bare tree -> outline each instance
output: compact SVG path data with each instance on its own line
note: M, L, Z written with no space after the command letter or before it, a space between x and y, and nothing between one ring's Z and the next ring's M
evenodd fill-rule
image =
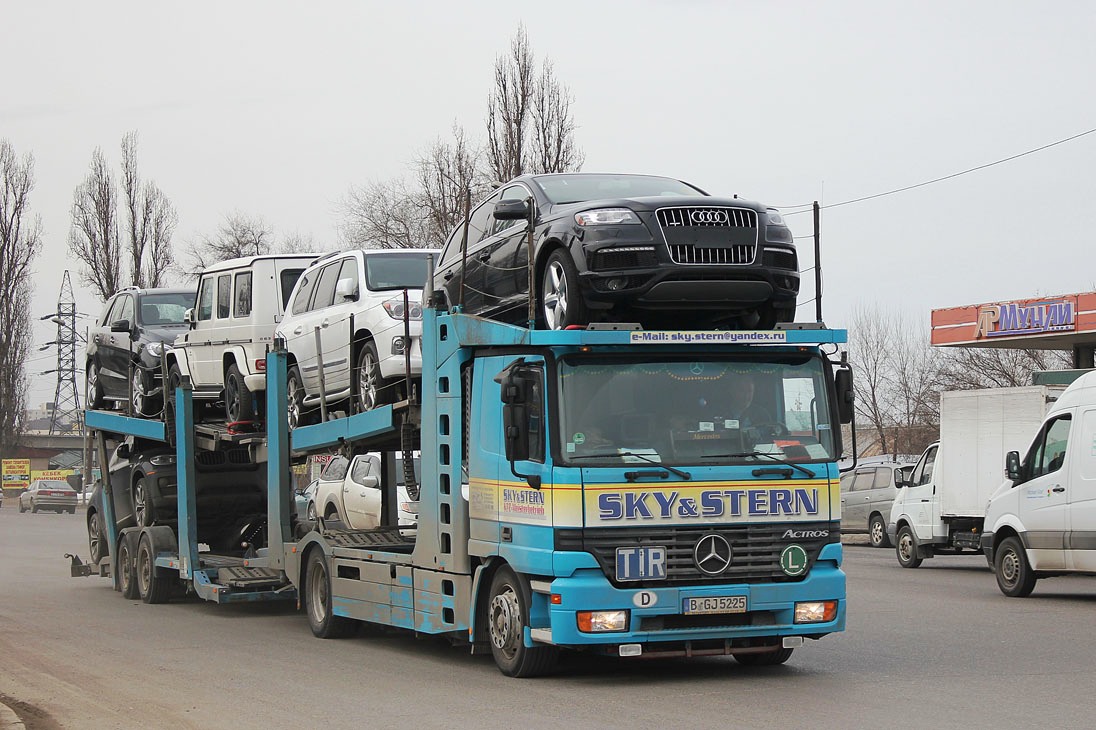
M421 247L428 240L426 211L421 204L419 191L410 187L405 180L396 179L391 181L373 182L361 187L353 187L342 202L344 218L341 227L341 234L345 245L360 248L375 248L388 249Z
M948 351L941 374L941 384L944 390L957 390L1030 385L1033 371L1065 369L1072 367L1072 354L1064 351L1025 349L974 348L955 348Z
M69 248L72 255L84 264L83 279L105 300L126 284L144 287L163 286L174 261L171 239L178 220L175 209L164 193L151 180L142 184L137 165L137 132L129 132L122 139L121 193L101 149L94 150L88 175L74 192ZM120 223L118 207L120 197L124 205L124 225Z
M8 140L0 140L0 283L0 356L0 451L5 453L19 442L23 429L27 390L25 364L31 341L31 324L30 320L32 263L41 250L41 220L39 216L30 217L29 197L35 185L34 160L30 154L20 159Z
M95 289L101 299L106 300L123 286L122 262L116 215L118 194L113 175L100 148L96 148L93 154L88 177L75 189L72 213L72 226L69 243L70 253L85 265L82 275L84 281Z
M894 455L919 453L938 434L939 370L940 353L930 346L926 337L901 314L865 305L854 310L850 331L850 352L856 371L856 410L858 418L869 423L874 436L871 442L858 444L861 454L871 452Z
M272 226L262 216L252 216L237 210L224 216L223 221L216 233L211 235L207 234L200 236L197 242L191 244L188 250L191 266L185 274L196 275L212 264L234 258L282 253L309 253L318 250L311 235L298 232L287 235L280 242Z
M464 219L468 196L474 201L487 191L488 187L485 180L476 171L478 152L467 145L464 129L454 123L452 144L439 139L422 155L416 160L417 182L422 209L425 216L425 240L419 241L418 246L440 246L450 231Z
M562 85L555 76L552 63L546 59L538 76L535 71L535 60L524 26L520 25L511 42L510 53L496 57L494 88L488 99L487 131L488 135L487 160L489 172L496 180L505 181L526 173L544 173L574 171L581 168L584 158L574 141L575 126L571 110L573 98L568 88Z

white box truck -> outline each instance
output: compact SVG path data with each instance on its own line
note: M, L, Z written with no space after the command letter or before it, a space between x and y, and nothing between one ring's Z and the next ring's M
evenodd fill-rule
M909 479L899 489L891 510L887 529L902 567L915 568L926 558L939 554L957 554L967 550L979 550L987 502L1005 478L1005 456L1007 452L1024 448L1041 423L1050 405L1063 390L1056 386L1027 386L1021 387L945 392L941 394L941 416L940 441L929 446L920 458Z

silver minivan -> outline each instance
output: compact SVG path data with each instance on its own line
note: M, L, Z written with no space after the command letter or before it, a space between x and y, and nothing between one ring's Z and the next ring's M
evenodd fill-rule
M872 547L890 547L886 525L899 483L909 478L914 464L889 461L860 465L853 471L842 476L840 482L842 525L842 533L867 533Z

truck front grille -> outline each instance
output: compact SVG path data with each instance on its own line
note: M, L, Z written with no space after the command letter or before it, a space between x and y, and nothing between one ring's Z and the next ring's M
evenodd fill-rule
M618 587L700 586L709 584L777 582L795 582L805 579L825 544L840 542L840 528L836 522L724 526L561 529L556 532L555 550L588 552L593 555L610 581ZM660 546L667 548L666 578L662 580L617 582L616 577L616 549L621 548ZM701 572L694 561L693 551L701 537L714 533L723 536L731 545L732 559L729 567L719 575L711 576ZM792 543L801 546L808 555L808 570L798 577L787 576L780 565L781 553ZM783 537L788 530L823 534L819 537L793 539Z

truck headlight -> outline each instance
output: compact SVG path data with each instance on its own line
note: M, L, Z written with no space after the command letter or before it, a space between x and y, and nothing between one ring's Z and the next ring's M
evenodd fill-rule
M794 623L798 624L805 623L817 623L833 621L836 618L838 601L816 601L814 602L800 602L795 604L794 611Z
M164 343L160 342L151 342L146 345L145 348L146 353L153 357L159 358L164 353Z
M627 630L629 612L625 610L616 610L612 611L577 611L577 625L579 630L587 633L610 632L622 632Z
M579 226L602 225L635 224L642 223L634 212L626 208L605 208L586 211L575 214L575 221Z

